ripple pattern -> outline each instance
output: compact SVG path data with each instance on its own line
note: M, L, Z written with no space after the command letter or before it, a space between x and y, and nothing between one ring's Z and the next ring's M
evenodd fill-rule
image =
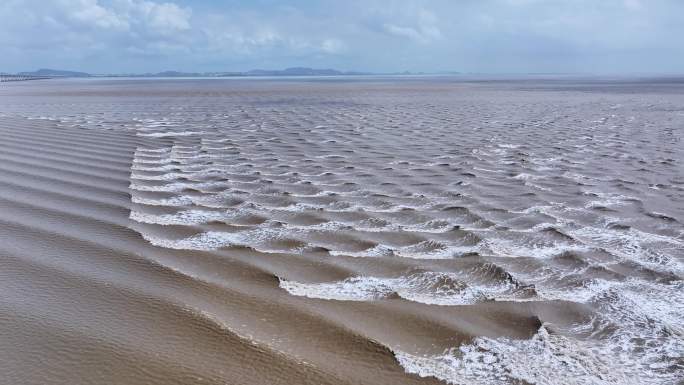
M684 88L659 90L657 86L626 82L613 90L604 83L508 82L477 82L425 79L338 82L310 81L161 82L141 91L136 84L106 83L73 91L74 95L96 95L73 110L48 98L40 109L20 99L8 107L7 115L53 121L57 126L126 132L137 139L130 172L130 227L155 247L236 260L275 275L272 284L279 292L320 312L323 318L389 348L408 374L454 384L563 383L588 384L676 384L684 378L684 150ZM396 316L423 320L389 332L378 326ZM487 321L480 326L459 319L469 312ZM116 109L106 103L115 99Z

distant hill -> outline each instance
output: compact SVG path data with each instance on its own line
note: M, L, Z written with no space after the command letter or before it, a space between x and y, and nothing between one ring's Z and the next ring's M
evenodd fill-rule
M275 70L255 69L247 71L219 72L206 72L200 73L194 72L166 71L155 73L149 73L107 74L91 74L83 72L61 70L49 69L40 69L36 71L18 73L18 75L41 77L89 77L93 76L102 77L146 77L150 78L157 77L224 77L263 76L340 76L367 75L374 75L377 73L350 71L342 71L334 69L319 69L304 67L293 67L280 70ZM417 73L404 72L400 73L388 73L384 75L415 75L424 73Z
M218 72L196 73L173 71L167 71L156 73L136 74L131 76L156 77L224 77L247 76L333 76L370 74L359 72L345 72L333 69L318 69L303 67L293 67L282 70L271 70L257 69L241 72Z
M152 77L197 77L204 76L204 74L200 73L192 73L176 71L164 71L159 73L149 74L151 73L141 75L141 76Z
M247 71L219 72L206 72L202 73L171 71L166 71L155 73L133 74L126 74L106 75L109 76L149 77L233 77L256 76L332 76L355 75L371 75L371 73L359 72L348 72L331 69L318 69L303 67L294 67L281 70L273 70L255 69Z
M20 72L19 75L30 76L53 77L90 77L91 75L87 73L83 72L71 71L60 70L48 69L38 69L40 70L29 72Z
M370 73L358 72L341 71L333 69L317 69L305 67L292 67L281 70L265 70L259 69L246 72L245 75L252 76L331 76L354 75L370 75Z

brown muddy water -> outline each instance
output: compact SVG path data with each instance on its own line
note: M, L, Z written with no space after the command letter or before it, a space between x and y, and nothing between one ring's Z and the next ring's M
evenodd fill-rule
M19 384L679 384L684 376L684 79L521 78L492 80L469 78L364 78L314 79L48 80L0 86L0 382Z

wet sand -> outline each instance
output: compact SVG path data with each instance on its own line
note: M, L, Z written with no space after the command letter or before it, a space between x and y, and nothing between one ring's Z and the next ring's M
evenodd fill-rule
M684 145L684 83L676 79L526 79L489 81L451 78L367 78L347 80L56 80L8 84L0 89L0 372L7 383L236 384L677 384L684 377Z

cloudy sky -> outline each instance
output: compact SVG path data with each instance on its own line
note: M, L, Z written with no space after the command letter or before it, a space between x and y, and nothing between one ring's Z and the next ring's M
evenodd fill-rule
M454 71L488 73L552 72L611 73L684 73L684 0L268 0L0 0L0 71L13 72L45 67L98 73L153 72L165 70L198 71L227 71L259 68L274 69L296 66L382 72L401 71Z

